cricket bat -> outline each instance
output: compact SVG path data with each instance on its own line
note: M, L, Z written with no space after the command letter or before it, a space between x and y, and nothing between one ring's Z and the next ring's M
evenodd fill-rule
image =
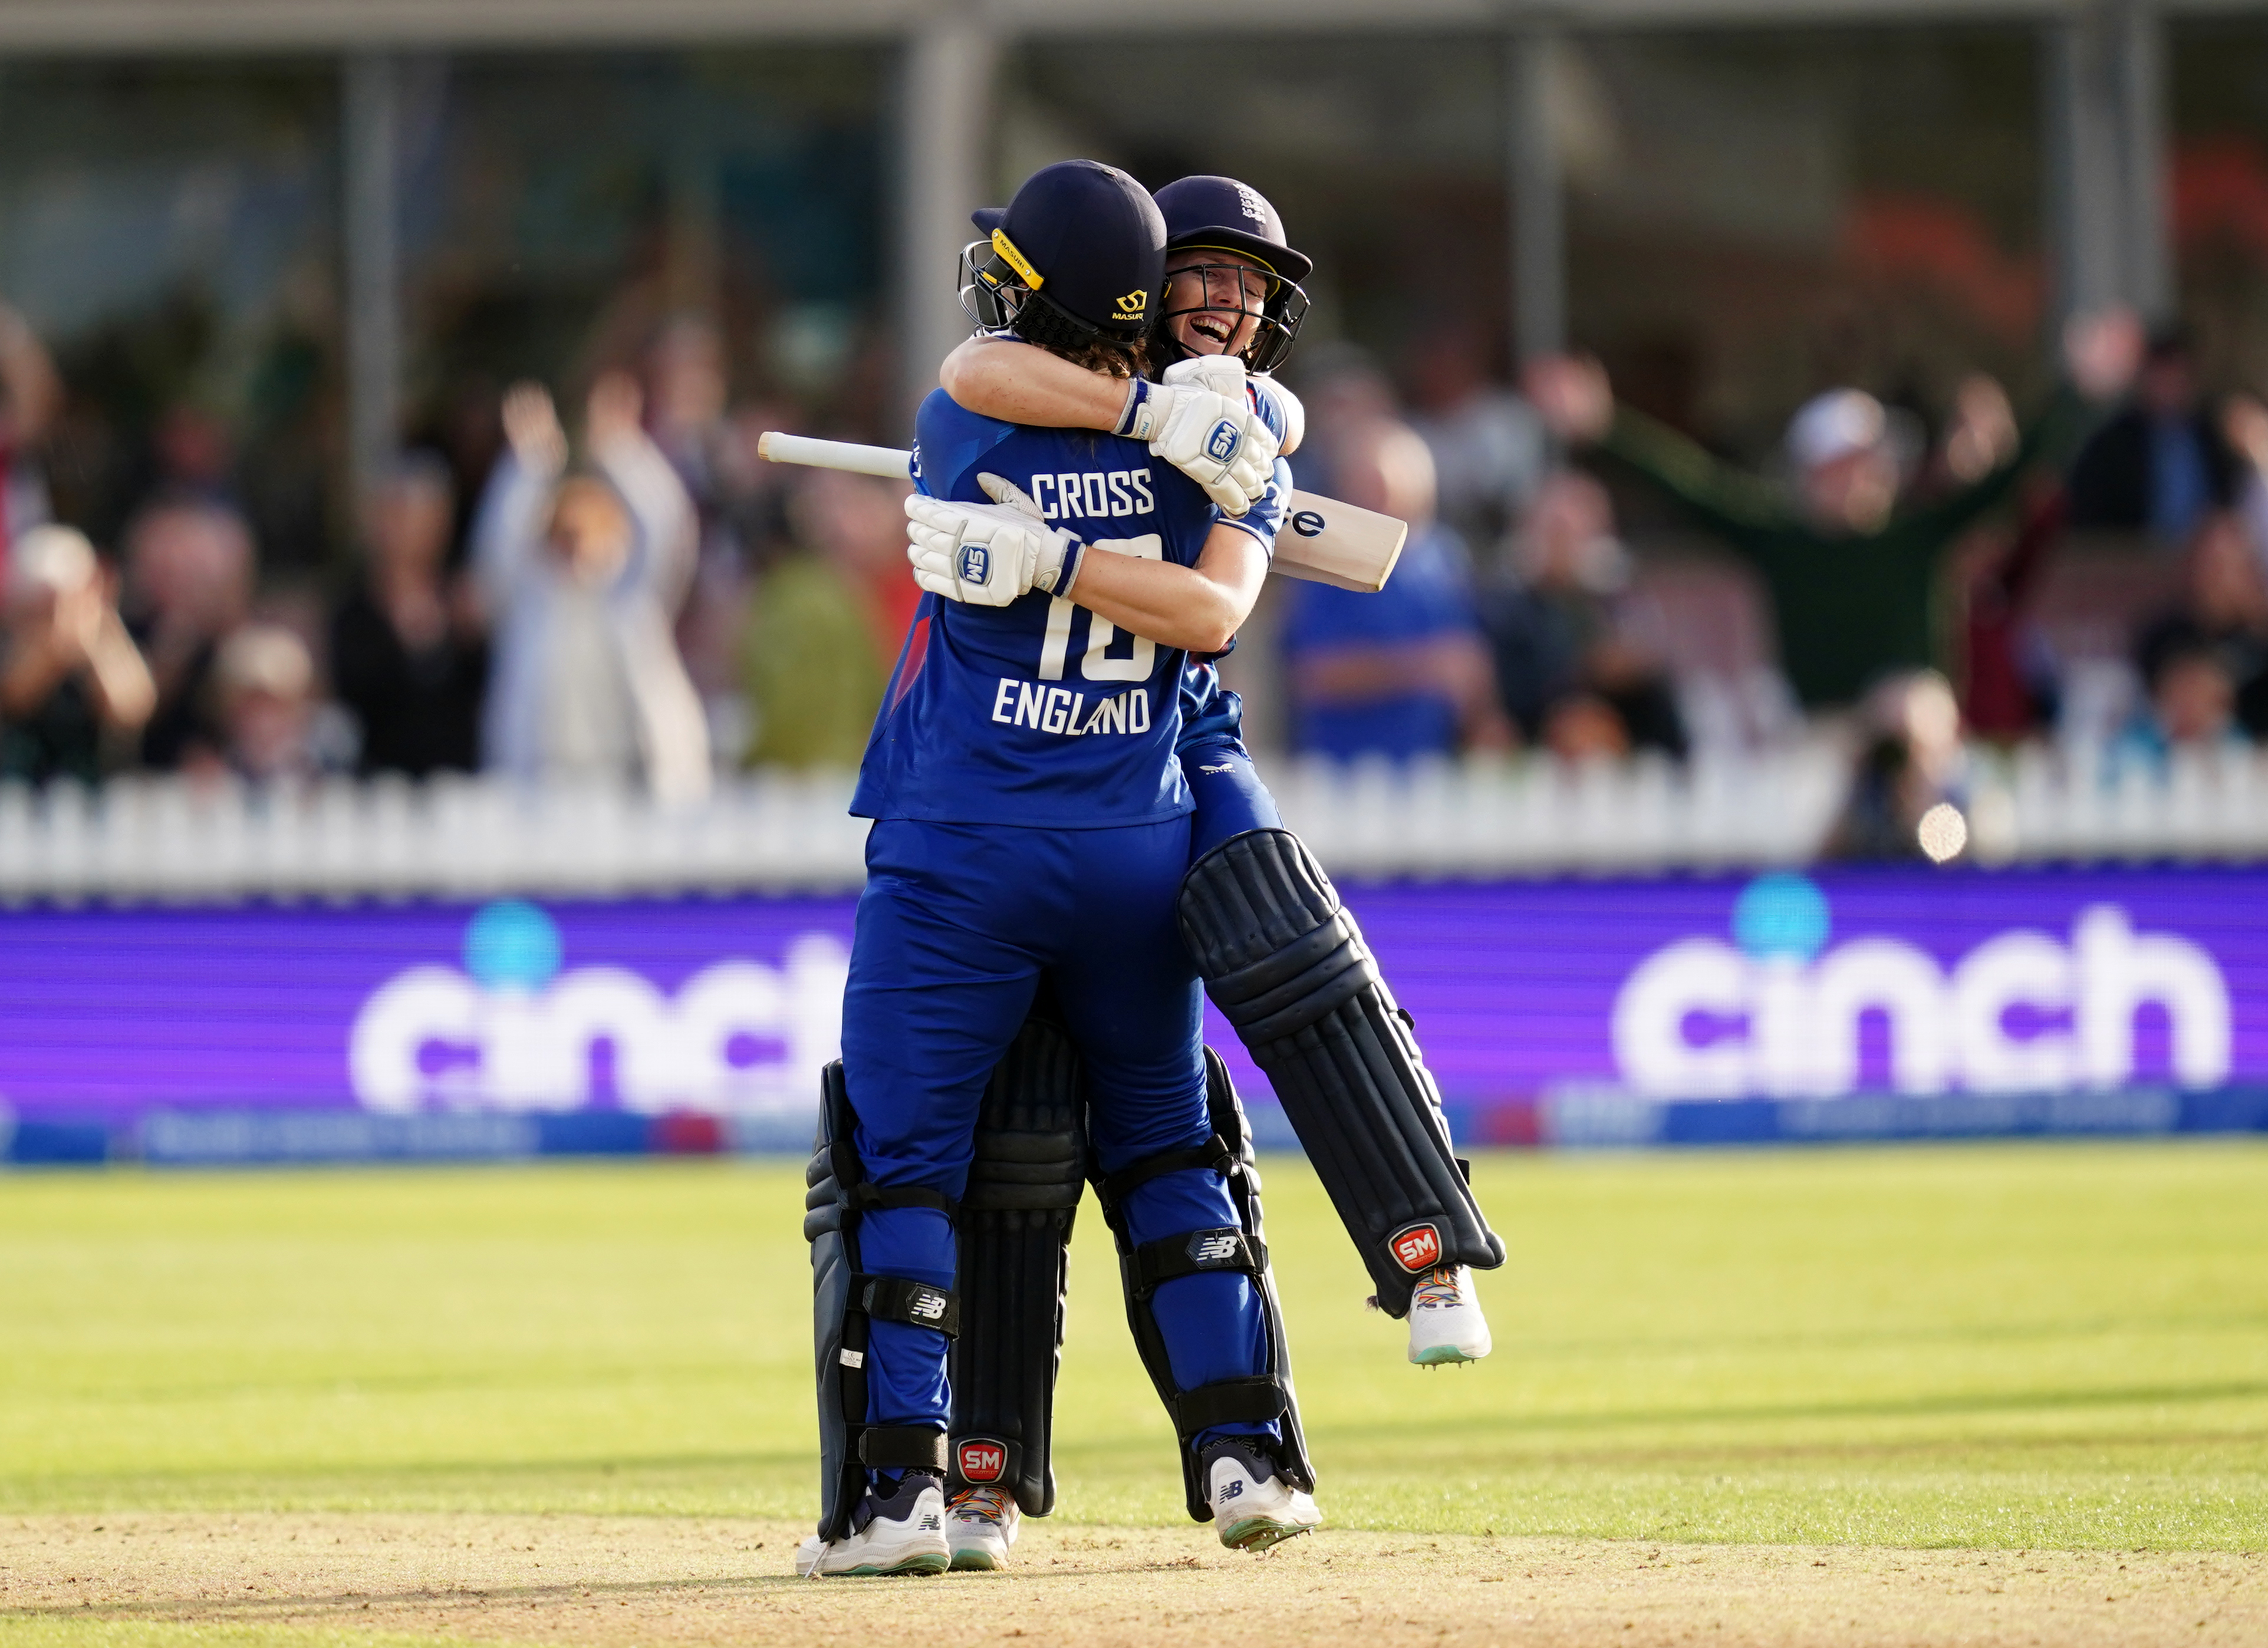
M1306 492L1292 491L1277 541L1273 567L1285 575L1363 592L1376 592L1385 586L1406 541L1408 527L1403 520ZM906 450L827 440L773 431L761 435L757 452L764 459L900 480L909 477L911 453Z

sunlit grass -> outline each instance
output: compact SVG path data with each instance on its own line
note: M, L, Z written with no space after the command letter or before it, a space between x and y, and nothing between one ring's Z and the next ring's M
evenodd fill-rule
M1327 1514L1360 1527L1736 1541L2247 1549L2268 1540L2268 1152L2252 1143L1940 1148L1636 1157L1483 1159L1476 1180L1513 1259L1483 1282L1498 1348L1477 1367L1427 1372L1403 1362L1400 1326L1363 1310L1364 1276L1303 1163L1268 1163L1269 1222ZM471 1169L0 1178L0 1510L352 1507L806 1515L814 1500L806 1278L798 1165L711 1161ZM1129 1344L1107 1234L1090 1204L1080 1228L1058 1425L1063 1517L1166 1522L1182 1515L1169 1431Z

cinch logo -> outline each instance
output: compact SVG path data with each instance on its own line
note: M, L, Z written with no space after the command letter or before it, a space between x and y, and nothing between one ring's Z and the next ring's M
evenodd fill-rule
M963 545L960 554L957 576L961 582L966 584L983 584L989 573L989 551L983 545Z
M1147 291L1137 290L1116 298L1116 319L1130 320L1142 318L1146 313Z
M1200 1266L1216 1264L1237 1255L1241 1245L1238 1232L1225 1230L1199 1233L1190 1239L1187 1247L1190 1259Z
M1234 423L1226 418L1216 424L1208 438L1205 449L1209 456L1218 461L1226 462L1233 457L1241 445L1241 436Z
M837 1055L848 950L833 933L807 931L790 942L778 966L740 958L718 959L684 979L673 994L623 967L597 966L562 970L563 940L553 917L535 905L512 900L482 907L466 927L461 969L443 964L410 967L374 990L356 1015L347 1050L350 1085L365 1109L399 1114L431 1108L519 1111L572 1109L608 1098L624 1109L652 1115L681 1107L740 1115L808 1107L812 1073Z
M1437 1229L1432 1224L1419 1224L1397 1233L1390 1240L1390 1250L1398 1263L1411 1274L1418 1274L1439 1266L1443 1247Z
M1821 889L1802 876L1774 873L1749 884L1734 909L1734 945L1707 936L1680 939L1647 956L1622 985L1613 1012L1613 1047L1622 1077L1636 1092L1661 1098L1828 1097L1875 1087L1922 1095L1952 1090L2009 1093L2116 1086L2141 1076L2205 1089L2227 1080L2232 1060L2231 997L2218 964L2204 948L2176 934L2138 931L2125 909L2103 903L2081 909L2067 939L2022 928L1993 934L1948 967L1915 944L1873 935L1828 947L1830 912ZM2137 1020L2146 1012L2162 1019L2167 1046L2163 1070L2139 1070Z
M958 1474L969 1482L990 1482L1000 1480L1006 1471L1006 1450L1005 1445L990 1439L971 1439L959 1443L956 1452Z

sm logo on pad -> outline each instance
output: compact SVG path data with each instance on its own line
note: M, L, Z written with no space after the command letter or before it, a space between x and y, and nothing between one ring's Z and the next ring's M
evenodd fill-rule
M1421 1223L1408 1227L1394 1235L1389 1241L1390 1250L1398 1264L1411 1274L1418 1274L1437 1267L1441 1262L1442 1244L1437 1227L1430 1223Z
M955 1451L956 1469L963 1479L973 1483L998 1482L1005 1476L1007 1467L1007 1451L1004 1443L990 1438L972 1438L959 1442Z
M1241 444L1241 436L1235 424L1230 420L1224 419L1218 423L1209 435L1205 445L1206 454L1217 461L1226 462L1235 454Z
M973 585L981 585L985 582L989 572L989 550L984 546L971 544L961 547L957 576L961 583Z

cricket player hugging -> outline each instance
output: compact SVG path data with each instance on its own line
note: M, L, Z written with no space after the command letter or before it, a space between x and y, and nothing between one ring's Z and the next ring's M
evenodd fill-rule
M909 553L925 593L872 736L853 811L873 819L843 1021L843 1061L829 1068L806 1228L814 1246L823 1515L797 1557L804 1575L930 1573L1005 1557L1016 1501L1042 1512L1065 1242L1084 1181L1093 1178L1120 1248L1130 1323L1179 1435L1189 1511L1232 1546L1257 1550L1319 1525L1260 1223L1248 1129L1224 1070L1201 1044L1197 962L1242 945L1271 979L1289 963L1282 936L1233 914L1211 941L1189 931L1192 798L1179 754L1189 655L1224 651L1261 588L1285 482L1269 423L1226 380L1153 398L1126 387L1123 433L1052 430L984 416L936 394L921 408ZM1167 229L1155 202L1123 172L1071 161L1035 173L1005 210L979 212L963 292L978 321L1083 374L1137 386L1163 291ZM1311 1029L1351 997L1344 986L1314 1012L1300 975L1268 984L1271 1014ZM1368 960L1342 933L1292 971L1338 980ZM1263 890L1242 862L1225 867L1216 894Z
M1491 1347L1470 1271L1500 1263L1505 1251L1471 1196L1412 1028L1320 864L1285 825L1241 738L1241 705L1207 654L1190 654L1182 670L1178 756L1192 796L1191 864L1178 899L1182 935L1206 986L1268 1077L1372 1276L1381 1310L1407 1321L1409 1361L1431 1367L1477 1359ZM1290 354L1306 310L1308 260L1288 245L1280 216L1260 192L1232 178L1202 174L1181 179L1155 194L1168 232L1165 297L1146 347L1155 384L1088 370L990 324L951 353L939 372L942 386L964 408L1026 424L1150 437L1152 453L1199 482L1224 510L1270 519L1283 495L1283 465L1248 494L1255 470L1225 475L1201 438L1221 420L1255 414L1289 453L1305 429L1299 401L1270 376ZM1043 1012L1035 1015L989 1091L960 1228L962 1331L954 1343L946 1531L956 1567L990 1567L1005 1560L1024 1515L1052 1509L1051 1416L1064 1260L1079 1188L1073 1173L1042 1202L1032 1161L1077 1159L1079 1060ZM1170 1408L1174 1391L1138 1307L1147 1283L1116 1218L1131 1321ZM1242 1141L1243 1123L1222 1072L1212 1097L1219 1137ZM1257 1176L1248 1161L1235 1184L1248 1201L1247 1232L1258 1238ZM1200 1484L1192 1484L1192 1515L1205 1514Z

